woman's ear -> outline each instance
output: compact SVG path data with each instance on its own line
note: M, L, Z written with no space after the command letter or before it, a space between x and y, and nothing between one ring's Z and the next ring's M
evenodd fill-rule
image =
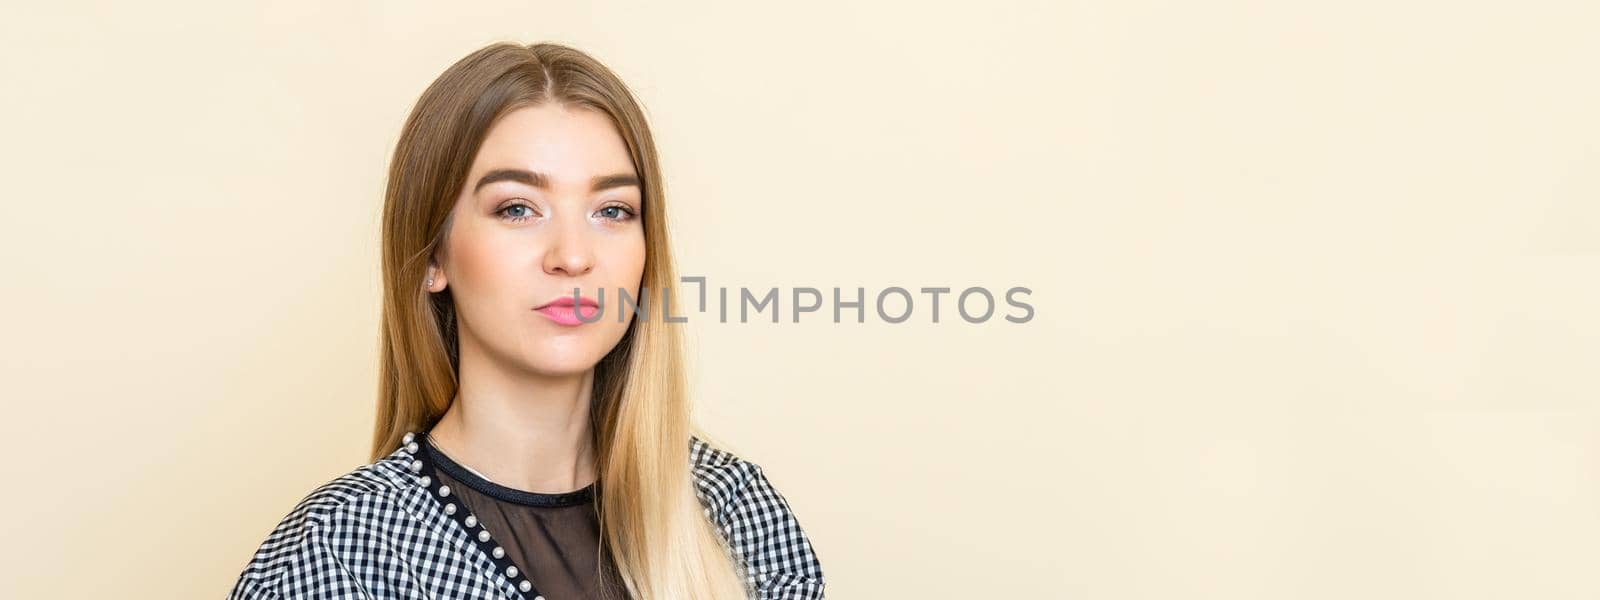
M444 290L447 285L447 280L445 275L442 270L435 265L430 263L425 277L424 286L426 291L431 292L438 292Z

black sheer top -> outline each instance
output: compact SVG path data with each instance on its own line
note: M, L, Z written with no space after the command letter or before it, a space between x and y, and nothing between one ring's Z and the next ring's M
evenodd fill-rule
M600 538L595 488L593 484L572 492L562 493L538 493L508 487L495 483L468 467L456 462L432 445L426 435L417 440L441 481L451 488L467 508L535 585L546 600L588 599L629 600L628 595Z

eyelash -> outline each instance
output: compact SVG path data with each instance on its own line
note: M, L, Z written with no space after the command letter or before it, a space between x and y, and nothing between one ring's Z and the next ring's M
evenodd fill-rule
M497 210L495 214L513 223L519 223L531 217L524 216L522 217L508 217L504 213L511 208L520 207L531 210L531 207L521 203L515 203ZM616 222L624 222L632 219L637 215L627 207L622 205L609 205L599 209L602 211L613 208L621 210L624 214L622 217L607 219Z

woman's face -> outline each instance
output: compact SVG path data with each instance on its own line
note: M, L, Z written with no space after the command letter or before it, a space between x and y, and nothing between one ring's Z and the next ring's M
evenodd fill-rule
M645 259L642 193L626 144L604 113L547 103L507 113L488 131L454 207L443 263L432 271L434 292L449 286L455 303L462 356L476 354L504 368L521 369L548 376L578 374L592 367L616 345L633 319L633 311L618 309L619 288L637 301ZM571 302L576 287L584 298L599 300L604 288L603 317L593 323L561 324L561 311L535 310L550 301ZM593 319L593 309L582 309L584 317Z

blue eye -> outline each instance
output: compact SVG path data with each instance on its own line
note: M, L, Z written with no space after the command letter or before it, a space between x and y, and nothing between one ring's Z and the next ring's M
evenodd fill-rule
M602 208L599 212L604 213L607 211L621 211L623 216L606 216L605 218L615 221L624 221L632 219L635 215L631 210L624 206L617 205L613 205Z
M520 203L508 205L495 212L508 222L519 223L534 216L532 208ZM617 222L624 222L630 220L636 216L628 207L616 205L604 207L597 212L604 219Z
M522 209L529 212L530 214L519 216L512 216L508 220L512 222L520 222L527 219L531 216L531 208L522 204L513 204L496 211L496 214L507 216L506 213L514 209Z

